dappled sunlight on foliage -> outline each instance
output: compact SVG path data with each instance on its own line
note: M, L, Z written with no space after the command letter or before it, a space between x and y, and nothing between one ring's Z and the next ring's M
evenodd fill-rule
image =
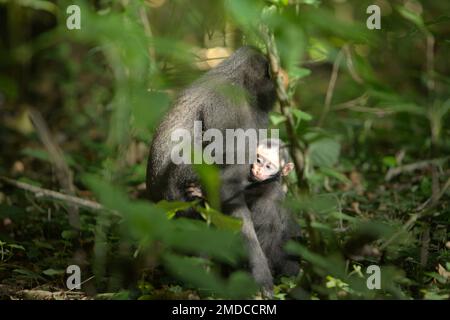
M81 266L83 297L102 299L234 299L261 298L259 290L248 269L246 250L240 232L242 221L220 211L220 171L213 165L194 166L206 195L204 201L150 203L145 186L148 151L156 127L182 90L243 45L253 45L269 56L279 101L270 115L270 128L276 128L289 149L296 168L285 180L286 200L283 205L291 211L302 232L301 238L287 242L286 250L300 261L301 271L296 277L276 277L273 299L449 299L450 295L450 125L450 5L445 1L300 1L264 0L177 1L80 1L81 29L69 30L66 25L68 1L26 1L0 0L0 299L23 298L23 289L41 288L48 291L66 291L67 266ZM381 29L367 29L367 7L373 3L381 7ZM371 264L381 267L381 289L372 290L367 286ZM233 86L220 93L237 101L246 96ZM199 219L175 218L176 211L195 209ZM279 60L280 70L273 70Z

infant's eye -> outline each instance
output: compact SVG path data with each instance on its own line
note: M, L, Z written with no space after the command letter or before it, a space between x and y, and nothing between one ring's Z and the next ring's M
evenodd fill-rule
M257 158L257 163L261 164L259 163L261 163L261 159L259 158Z
M266 168L269 169L270 169L270 165L266 165Z

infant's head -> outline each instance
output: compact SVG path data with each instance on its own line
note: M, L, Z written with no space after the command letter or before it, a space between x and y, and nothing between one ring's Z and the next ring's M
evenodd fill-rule
M293 169L293 163L289 162L287 153L282 144L281 140L277 139L265 139L260 142L257 147L257 154L256 161L251 166L251 179L260 182L277 177L280 175L285 176Z

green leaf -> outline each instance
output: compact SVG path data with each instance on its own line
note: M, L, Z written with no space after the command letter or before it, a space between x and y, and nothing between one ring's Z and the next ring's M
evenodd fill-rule
M310 75L312 70L305 68L294 67L289 73L289 79L290 77L291 81L295 81Z
M208 206L206 208L201 206L197 206L196 209L203 214L208 222L210 222L219 229L235 231L241 231L242 222L241 220L222 213Z
M65 274L65 270L58 269L58 270L50 268L51 269L47 269L42 272L44 274L48 276L57 276Z
M194 203L192 202L172 201L162 200L158 202L156 206L160 208L166 212L168 218L171 219L174 217L177 211L182 211L190 208L193 207Z
M143 130L147 129L149 130L157 125L157 121L161 119L163 115L168 109L170 104L170 100L166 93L158 92L145 92L137 92L133 96L132 110L133 116L133 124L137 127L135 128ZM149 112L149 102L151 102L151 108L152 112Z
M324 138L315 141L311 143L308 150L308 154L310 158L312 165L320 167L331 167L336 164L339 158L340 152L340 144L336 141L330 138Z
M199 177L201 184L205 191L208 202L213 208L220 209L220 182L221 182L219 169L215 165L201 164L194 164L194 169L197 173Z
M295 125L296 127L300 124L301 120L307 121L311 121L312 120L312 116L309 114L305 112L298 109L290 108L289 111L293 114L296 121Z
M331 275L337 278L345 278L345 270L346 268L344 259L340 255L324 256L320 255L309 250L305 247L296 242L290 241L285 246L286 251L292 254L301 256L307 261L311 263L318 274L323 275L321 276Z
M271 112L269 116L270 118L270 122L275 126L277 126L282 123L286 121L287 119L287 117L279 113L273 112Z
M326 60L328 56L330 49L328 44L324 41L320 40L316 38L311 38L310 41L311 45L308 49L308 52L311 57L311 59L315 61L319 61Z
M256 293L257 287L252 277L248 273L240 271L232 273L229 278L228 283L226 287L226 294L230 297L237 299L240 299L251 296Z
M31 8L35 10L41 10L57 15L55 14L59 11L57 6L53 3L51 1L37 0L16 0L18 5L21 5L25 7ZM0 3L2 2L1 0Z
M393 156L385 156L387 157L383 157L382 161L385 166L389 167L393 167L397 166L397 161L395 157Z
M25 251L25 249L22 245L14 244L8 244L8 248L9 247L12 249L16 249L20 250Z
M172 228L166 233L162 239L169 247L188 253L197 253L211 257L230 264L235 264L241 258L245 256L245 252L242 244L242 240L239 233L226 230L208 227L204 222L191 219L181 218L170 221Z
M55 248L49 243L44 241L39 241L41 240L34 239L33 242L35 247L38 248L42 248L52 250Z
M264 8L264 3L261 1L245 1L229 0L225 2L227 11L240 26L246 30L250 32L251 31L252 23L260 20L260 15Z
M426 28L423 20L421 16L415 12L407 8L402 6L398 6L397 9L402 16L406 19L410 21L416 25L420 30L425 31L426 31Z
M211 270L207 270L203 265L199 264L197 259L170 254L166 254L164 258L164 264L172 274L186 283L202 289L210 293L226 298L242 299L251 297L255 293L257 288L253 280L248 274L241 272L236 272L231 275L228 281L227 281Z
M334 178L343 183L350 183L351 181L343 174L338 171L333 169L334 168L321 167L320 170L321 173L327 176Z
M64 230L63 232L62 230L61 236L63 239L68 240L75 239L78 235L76 231L72 230Z

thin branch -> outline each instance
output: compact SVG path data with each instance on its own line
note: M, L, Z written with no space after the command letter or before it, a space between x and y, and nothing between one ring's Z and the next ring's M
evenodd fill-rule
M61 149L54 140L47 125L40 112L35 109L29 109L29 116L35 128L42 143L48 152L51 161L54 166L56 175L61 188L68 192L74 192L75 188L73 182L73 175L64 158L64 155Z
M37 132L42 143L48 152L51 161L54 167L57 179L59 184L64 191L71 195L75 195L75 187L73 183L73 174L66 162L64 158L64 153L54 140L46 123L40 112L35 109L29 109L29 116ZM80 224L79 213L77 207L69 206L68 210L69 214L69 222L72 227L78 230L80 229Z
M70 195L65 194L51 190L42 188L26 183L17 181L6 177L0 176L0 180L4 183L18 188L24 190L28 191L34 194L37 199L42 197L65 202L75 206L96 211L100 211L103 210L118 214L116 211L109 210L99 203L89 200Z
M431 197L417 208L416 211L421 211L430 206L432 206L436 205L438 201L442 198L446 191L446 190L450 188L450 178L449 178L444 185L436 195L432 194Z
M428 160L425 160L409 164L396 167L392 168L389 169L385 176L385 181L388 181L397 176L405 172L411 172L420 169L426 168L432 165L441 165L450 158L448 157L443 157L445 158L440 158Z
M324 120L329 112L332 99L337 79L340 64L344 56L344 48L342 48L339 52L333 64L332 72L331 74L329 83L324 104L324 108L318 123L319 126L322 126Z
M139 15L142 23L144 27L144 31L146 35L149 39L153 39L153 35L150 23L147 14L145 7L141 7L139 11ZM149 55L153 62L154 61L155 61L156 54L155 53L155 49L153 45L149 45L148 51Z
M358 83L361 84L364 82L363 80L356 70L353 63L352 53L349 46L348 47L347 45L343 47L345 55L346 55L346 62L349 73L353 80Z

